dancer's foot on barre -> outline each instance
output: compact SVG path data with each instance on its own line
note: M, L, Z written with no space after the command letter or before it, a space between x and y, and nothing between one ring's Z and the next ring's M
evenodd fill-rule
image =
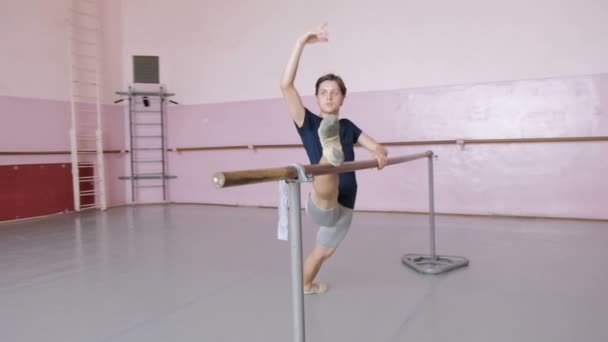
M340 166L344 161L344 155L340 140L340 129L338 116L334 115L328 115L321 121L318 132L323 151L322 152L328 163L334 166Z

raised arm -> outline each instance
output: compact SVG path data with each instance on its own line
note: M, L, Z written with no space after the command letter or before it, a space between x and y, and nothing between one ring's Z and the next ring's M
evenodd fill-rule
M304 121L305 110L298 92L294 84L295 79L301 55L305 45L318 42L327 42L328 40L326 28L326 23L317 28L308 32L298 39L286 66L284 68L281 80L281 90L287 106L288 110L296 124L301 127Z

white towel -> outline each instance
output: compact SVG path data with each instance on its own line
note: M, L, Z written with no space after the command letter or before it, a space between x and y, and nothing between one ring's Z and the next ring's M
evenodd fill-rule
M288 216L289 200L289 187L286 181L283 180L278 182L279 184L279 203L278 207L279 215L277 231L277 238L280 240L288 240L288 228L289 220Z

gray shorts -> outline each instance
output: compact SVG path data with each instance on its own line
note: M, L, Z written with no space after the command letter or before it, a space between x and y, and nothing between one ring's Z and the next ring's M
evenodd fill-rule
M306 207L306 212L313 222L320 226L317 236L317 243L322 246L328 248L333 248L337 247L346 235L352 222L353 210L338 204L338 207L330 209L321 209L316 206L309 195Z

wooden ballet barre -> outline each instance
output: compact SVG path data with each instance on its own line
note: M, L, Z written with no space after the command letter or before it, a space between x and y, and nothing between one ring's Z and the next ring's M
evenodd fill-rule
M212 180L216 187L220 188L274 181L298 179L298 172L296 168L291 166L272 168L223 172L214 173ZM305 173L312 176L335 173L340 173L360 170L378 167L378 162L375 158L370 160L346 162L337 167L326 164L320 165L303 165ZM387 160L386 166L393 165L433 156L433 151L425 151L427 152L415 154L389 158Z

